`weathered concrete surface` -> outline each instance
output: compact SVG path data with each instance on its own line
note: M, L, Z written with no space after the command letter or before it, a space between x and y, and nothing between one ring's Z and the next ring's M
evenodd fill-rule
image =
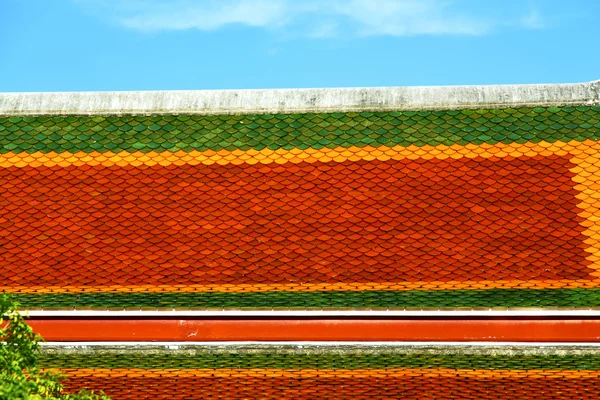
M118 114L214 114L284 113L407 110L496 108L503 107L600 104L600 81L586 83L566 84L472 86L352 88L248 90L192 91L87 92L39 93L0 93L0 115L57 115L74 114L93 115Z
M265 352L283 354L338 354L342 355L361 354L404 354L408 356L417 354L448 355L454 354L471 355L504 355L508 356L525 355L553 355L557 356L594 355L600 356L600 347L580 345L558 346L515 345L501 346L492 344L481 346L467 344L458 346L438 345L397 345L391 343L383 345L373 346L351 345L326 346L314 345L252 345L244 344L211 346L197 345L173 345L169 346L147 345L77 345L73 346L67 345L44 345L40 348L45 355L64 354L89 355L100 354L104 355L117 354L128 357L134 357L138 355L167 354L174 356L191 356L201 354L210 354L261 353Z

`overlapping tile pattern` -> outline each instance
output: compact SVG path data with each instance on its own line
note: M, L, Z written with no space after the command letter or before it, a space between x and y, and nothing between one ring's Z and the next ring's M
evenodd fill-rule
M409 399L438 398L467 399L596 399L600 398L600 366L597 348L570 349L523 347L518 348L418 347L412 348L384 347L341 347L321 348L309 346L302 349L287 347L231 347L227 348L186 347L176 350L137 348L58 351L47 350L42 361L46 368L58 368L69 379L65 384L72 390L83 388L103 389L115 399L165 398L288 398L292 399L341 398L364 399L380 398Z
M0 118L0 272L3 278L2 289L17 294L23 305L30 308L141 308L240 308L251 307L301 308L542 307L600 307L600 171L600 106L543 108L262 115L43 116Z

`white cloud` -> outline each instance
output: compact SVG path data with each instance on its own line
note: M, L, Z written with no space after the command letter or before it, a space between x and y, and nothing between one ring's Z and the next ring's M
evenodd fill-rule
M255 27L274 27L284 24L288 14L283 0L256 0L216 1L188 1L179 0L167 2L148 1L134 14L120 18L120 22L127 27L140 30L183 30L187 29L214 30L229 24L240 24Z
M286 30L297 35L316 38L342 36L346 37L383 35L388 36L437 35L483 35L497 26L502 26L507 21L500 21L480 13L467 13L461 5L459 0L251 0L72 0L97 10L102 9L116 21L125 27L141 31L185 30L194 29L205 31L215 30L231 25L239 25L276 30ZM543 25L539 14L531 13L520 21L520 26L537 30Z
M365 35L379 35L402 36L426 34L430 35L445 34L477 35L486 33L492 27L492 23L483 21L479 18L471 17L454 12L447 1L431 0L349 0L336 3L335 11L341 15L348 16L357 26L359 33Z
M546 25L540 13L537 9L532 9L528 14L523 17L521 21L521 25L525 28L533 30L544 29Z

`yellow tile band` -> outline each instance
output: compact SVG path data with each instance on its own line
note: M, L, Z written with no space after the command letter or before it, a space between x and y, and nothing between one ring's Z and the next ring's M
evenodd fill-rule
M593 280L549 280L545 281L535 280L516 280L512 281L502 280L495 281L447 282L434 281L430 282L388 282L358 283L278 284L233 284L211 285L136 285L78 286L0 286L0 290L9 293L32 294L71 293L105 293L109 292L128 293L142 292L147 293L164 293L168 292L193 293L207 292L222 293L279 292L277 291L295 292L349 291L354 292L385 290L459 290L463 289L480 290L497 288L510 289L561 289L594 288L600 287L600 279Z
M516 143L506 144L481 144L426 146L356 147L327 149L257 150L232 150L179 152L123 152L113 153L109 152L71 153L8 153L0 155L0 167L79 166L83 165L124 166L182 165L215 164L257 164L315 162L374 160L386 161L392 159L433 159L489 157L502 157L565 155L569 154L583 158L590 157L600 151L600 142L587 140L580 142L575 141L550 143L546 142L521 144Z

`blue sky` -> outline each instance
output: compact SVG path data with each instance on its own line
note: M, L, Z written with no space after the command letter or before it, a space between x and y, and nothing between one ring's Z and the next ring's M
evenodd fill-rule
M51 91L213 89L491 84L580 82L600 79L600 22L600 0L174 0L0 0L0 91Z

